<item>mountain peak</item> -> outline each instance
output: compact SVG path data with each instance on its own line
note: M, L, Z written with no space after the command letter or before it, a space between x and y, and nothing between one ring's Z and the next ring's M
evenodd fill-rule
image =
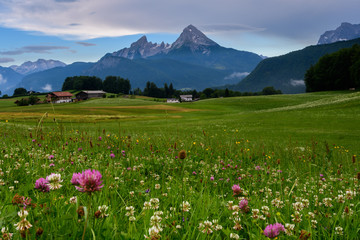
M139 39L135 42L131 44L130 48L125 48L111 54L113 56L121 57L130 59L145 58L155 55L169 48L171 46L168 44L163 42L160 44L149 42L148 41L146 36L144 35Z
M319 39L318 44L326 44L333 43L339 41L343 41L355 39L360 37L360 24L352 24L347 22L343 22L339 27L334 30L328 31L321 35Z
M146 45L148 43L147 38L145 35L143 36L135 42L131 44L131 47L140 47Z
M194 26L192 25L188 25L183 31L177 40L172 44L172 48L175 49L185 46L190 47L193 51L201 46L207 46L205 47L214 46L219 46L218 44L210 39L203 33Z

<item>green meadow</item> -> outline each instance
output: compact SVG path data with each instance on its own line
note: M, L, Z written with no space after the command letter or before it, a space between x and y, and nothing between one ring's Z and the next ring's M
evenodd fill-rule
M0 99L0 213L0 225L4 239L158 239L357 239L360 234L360 158L360 92L344 91L300 94L209 99L188 103L169 104L157 99L140 97L130 98L105 98L65 104L43 104L19 107L14 104L15 99ZM282 224L275 230L274 223ZM90 174L84 170L97 170Z
M0 121L8 121L9 125L25 125L31 127L36 127L40 118L45 126L54 127L62 126L67 129L84 129L90 131L103 128L109 131L127 134L154 134L168 137L181 138L191 135L198 136L204 132L217 135L221 138L235 131L239 137L268 144L282 144L291 141L307 144L312 141L325 142L332 144L343 145L352 150L357 150L360 133L359 119L360 107L360 94L356 92L321 92L308 94L228 98L203 100L197 102L177 104L169 104L162 102L157 102L150 98L138 98L134 99L120 98L95 99L77 103L52 105L48 104L20 107L14 104L15 99L0 100Z

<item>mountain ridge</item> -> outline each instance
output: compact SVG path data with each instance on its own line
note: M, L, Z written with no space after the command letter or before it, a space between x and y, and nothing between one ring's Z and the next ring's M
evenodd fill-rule
M28 75L33 73L42 71L50 69L56 67L62 67L66 66L66 64L58 60L54 60L50 59L48 60L42 59L38 59L38 60L34 62L30 61L25 62L19 66L15 65L9 67L18 73L19 73L23 75Z
M360 38L347 41L341 41L329 44L313 45L300 50L294 51L284 55L265 59L259 63L255 69L246 77L240 82L234 85L229 85L221 87L220 88L228 87L229 89L244 92L256 92L261 91L264 87L271 86L281 90L284 93L301 93L305 92L304 76L307 70L319 60L323 56L337 51L343 48L347 48L351 47L355 44L360 44Z
M347 22L343 22L339 27L334 30L327 31L323 34L320 37L317 44L319 45L322 44L328 44L340 41L344 41L351 40L356 38L360 38L360 24L352 24Z

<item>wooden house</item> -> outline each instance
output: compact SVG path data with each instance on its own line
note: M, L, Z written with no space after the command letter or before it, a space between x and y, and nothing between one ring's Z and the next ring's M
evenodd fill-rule
M48 94L47 93L46 100L47 98L47 102L58 103L65 103L72 102L72 100L73 94L72 94L69 92L52 92Z
M181 102L192 102L193 100L193 96L191 95L180 95Z
M102 98L104 94L106 94L107 93L101 90L90 90L92 91L88 90L90 91L82 91L76 94L76 99L79 100L86 100L92 98Z

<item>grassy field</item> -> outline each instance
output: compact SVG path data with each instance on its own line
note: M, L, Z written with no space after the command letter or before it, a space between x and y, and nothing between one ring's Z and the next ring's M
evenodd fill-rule
M322 92L321 93L211 99L190 103L168 104L147 98L107 98L68 104L49 104L21 107L16 106L13 99L0 100L0 200L0 226L3 230L3 238L12 234L12 238L41 239L267 239L358 239L360 232L360 166L359 162L360 150L360 92ZM88 169L98 170L102 176L88 172L79 174ZM283 227L275 228L269 224L279 223Z
M104 129L115 132L121 131L125 134L155 134L166 135L181 138L189 134L202 135L203 130L211 135L217 134L221 135L236 131L238 136L251 140L262 141L269 144L274 143L283 144L290 141L298 142L304 144L314 141L343 145L352 150L357 150L360 133L360 93L355 92L324 92L310 94L288 95L210 99L192 103L170 104L156 102L149 99L131 99L123 98L91 100L79 103L53 105L49 104L21 107L17 107L12 100L0 100L0 122L8 120L8 124L18 124L36 127L40 118L46 114L43 120L45 126L61 126L67 129L92 129Z

